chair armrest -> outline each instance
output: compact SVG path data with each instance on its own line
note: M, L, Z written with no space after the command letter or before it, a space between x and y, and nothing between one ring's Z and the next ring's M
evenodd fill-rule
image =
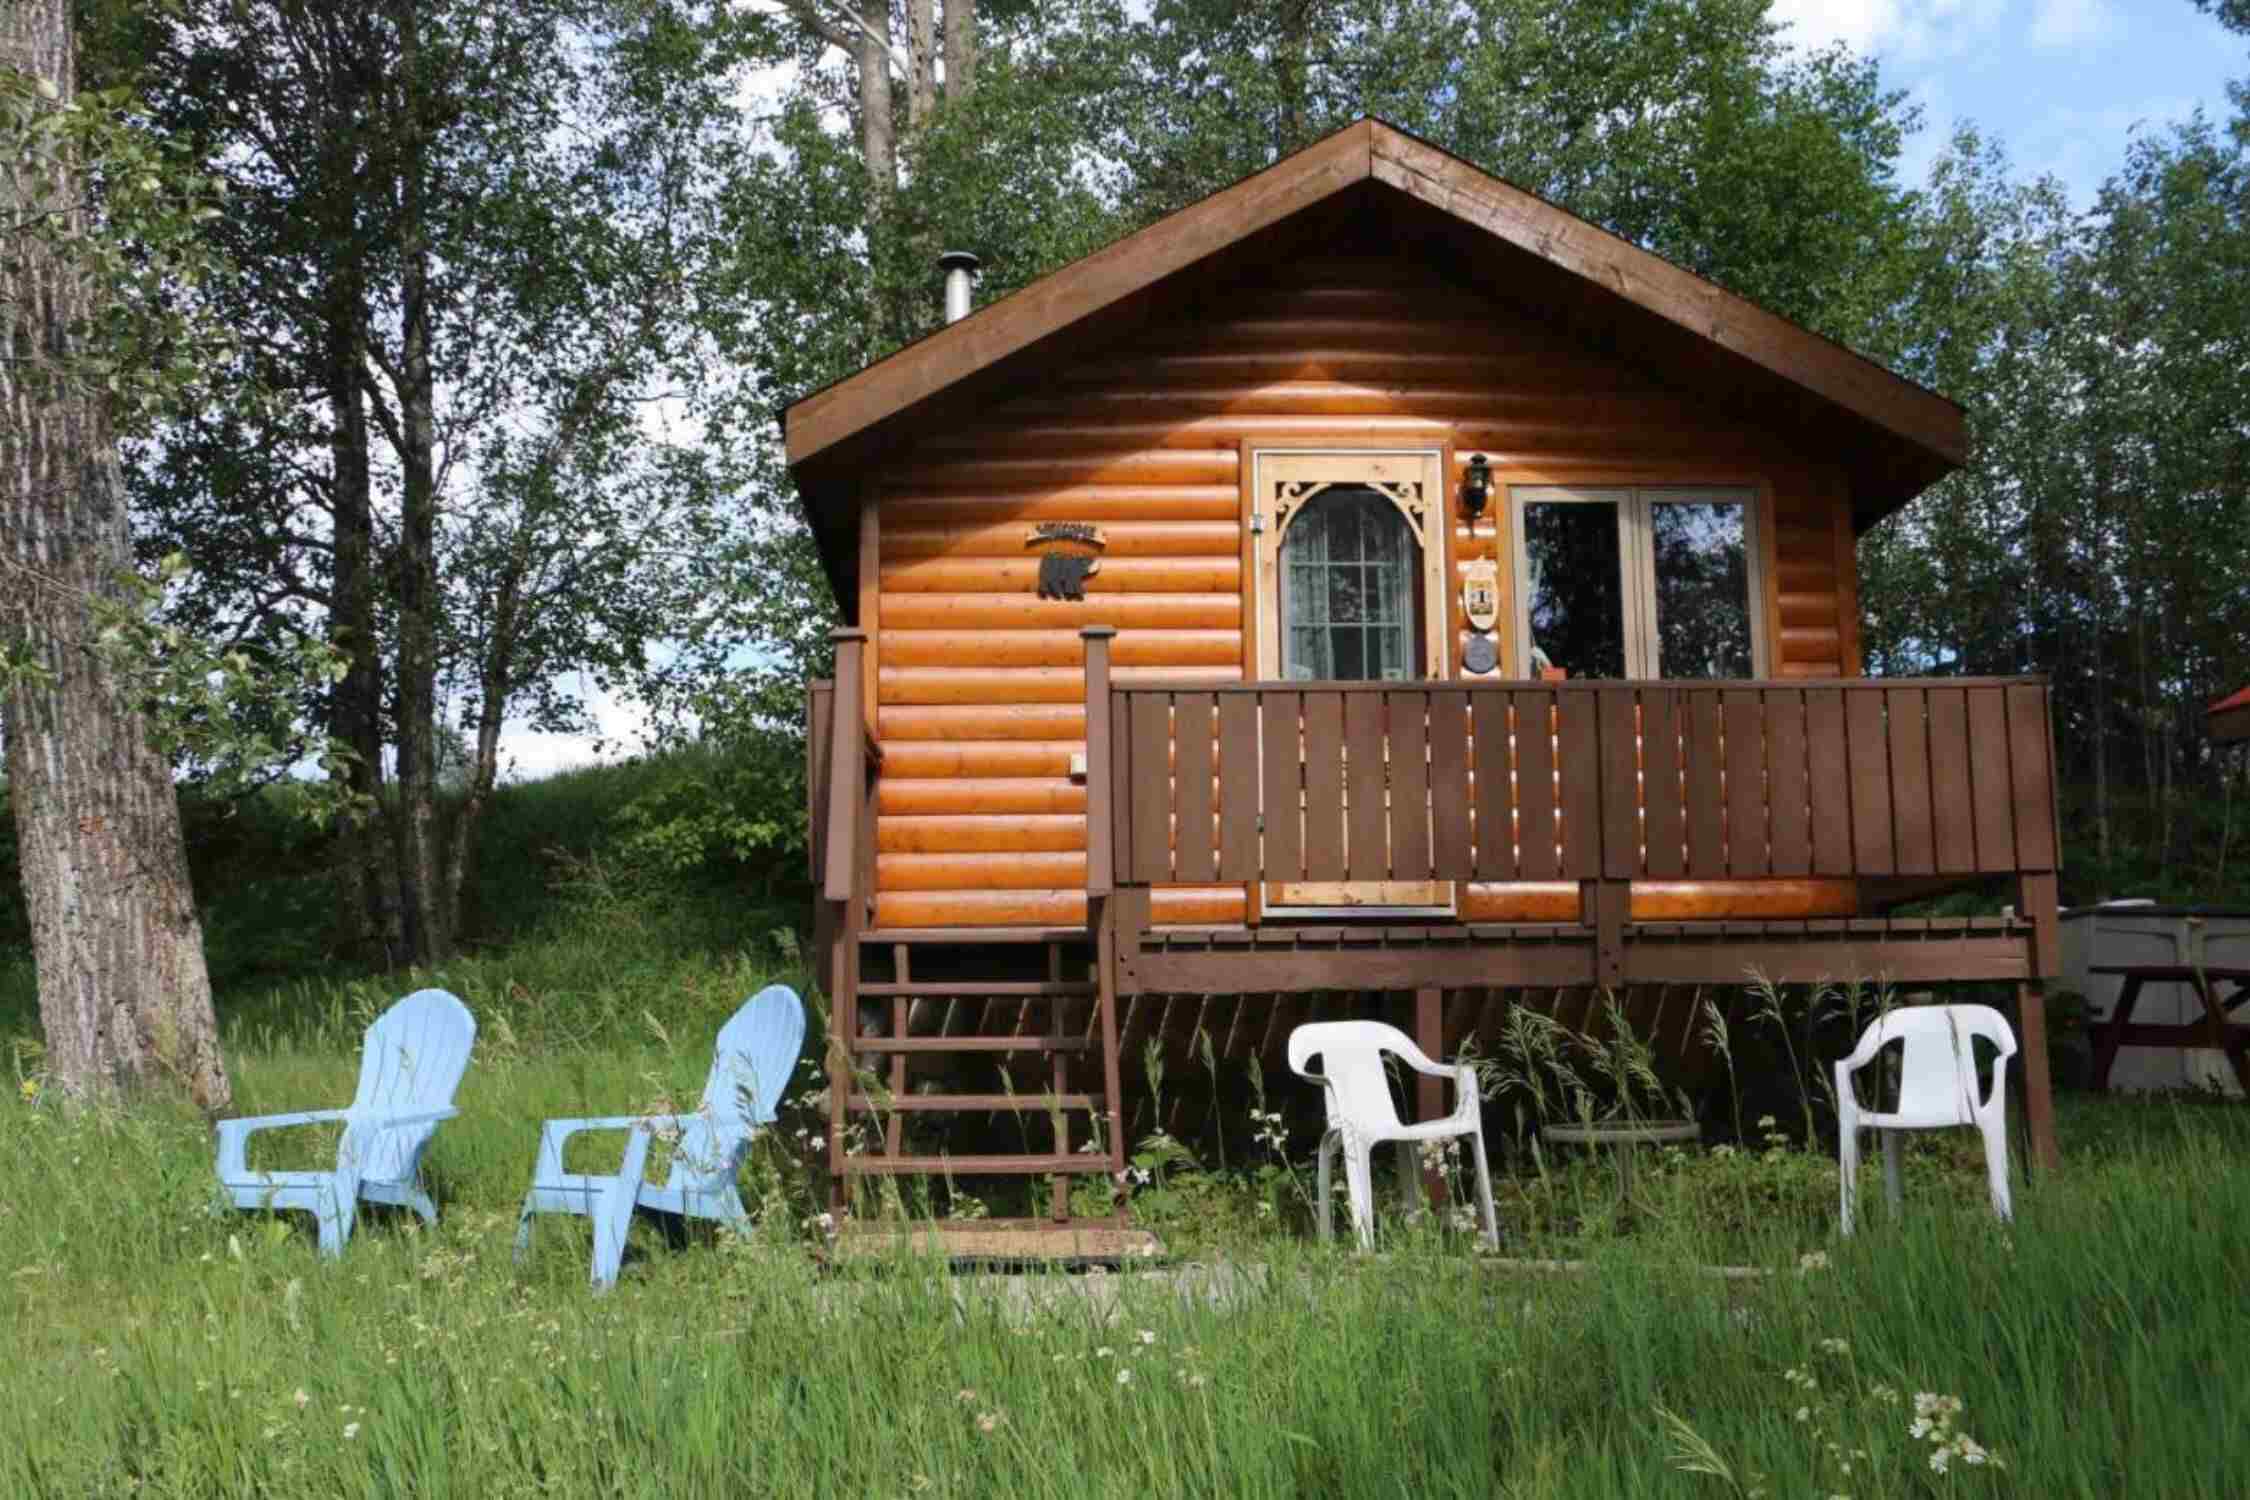
M1875 1057L1893 1038L1882 1035L1879 1028L1871 1027L1862 1037L1852 1052L1837 1062L1836 1067L1846 1072L1856 1073Z
M409 1114L370 1116L368 1123L377 1128L401 1128L435 1123L456 1117L459 1113L458 1107L448 1107Z
M218 1173L223 1178L239 1176L246 1172L246 1148L249 1137L260 1132L316 1124L342 1122L350 1118L351 1110L331 1109L256 1117L243 1117L216 1122Z
M652 1133L662 1127L684 1128L688 1115L632 1115L624 1116L547 1120L542 1127L536 1170L540 1176L563 1175L563 1149L566 1142L578 1134L595 1131L631 1131Z

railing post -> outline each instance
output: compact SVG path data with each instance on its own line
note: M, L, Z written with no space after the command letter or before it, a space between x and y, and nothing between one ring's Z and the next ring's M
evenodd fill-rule
M859 826L866 794L865 750L867 733L862 704L865 631L856 627L835 630L836 660L829 748L830 770L822 898L837 908L828 924L831 946L828 971L830 1004L828 1076L829 1116L828 1143L832 1212L843 1209L844 1139L853 1063L859 1032L857 1000L858 961L864 914L858 891L862 843Z
M1104 625L1091 625L1081 629L1085 658L1086 888L1089 900L1108 896L1114 889L1112 828L1111 695L1109 655L1115 628Z
M823 893L830 902L849 902L854 892L858 846L856 823L864 790L865 763L864 758L865 733L862 704L862 657L865 647L865 632L855 627L835 630L836 663L831 740L827 838Z

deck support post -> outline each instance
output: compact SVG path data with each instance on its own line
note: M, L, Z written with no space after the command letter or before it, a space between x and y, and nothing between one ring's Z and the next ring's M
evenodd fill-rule
M2039 1170L2052 1171L2059 1167L2059 1148L2055 1136L2045 1001L2045 981L2059 972L2059 880L2054 873L2028 873L2020 878L2019 910L2032 924L2031 978L2019 986L2019 1006L2029 1157Z
M1422 988L1415 992L1415 1043L1434 1061L1443 1061L1442 1012L1443 991L1433 988ZM1444 1080L1424 1075L1417 1078L1417 1120L1434 1120L1444 1112ZM1432 1213L1441 1212L1447 1200L1447 1183L1442 1167L1433 1163L1425 1163L1422 1172L1424 1192Z

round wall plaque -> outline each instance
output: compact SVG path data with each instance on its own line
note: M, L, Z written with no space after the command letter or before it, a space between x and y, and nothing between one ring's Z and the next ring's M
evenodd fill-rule
M1468 673L1480 675L1492 672L1497 664L1497 653L1495 643L1489 635L1475 634L1468 639L1463 652L1463 664Z

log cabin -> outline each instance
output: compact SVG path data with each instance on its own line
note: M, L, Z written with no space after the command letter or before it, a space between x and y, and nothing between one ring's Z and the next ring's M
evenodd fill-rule
M1048 1176L1060 1220L1070 1174L1123 1169L1129 1084L1149 1045L1276 1062L1288 1029L1313 1015L1392 1014L1441 1057L1511 1004L1832 979L2017 985L2033 1154L2053 1158L2042 982L2055 973L2058 841L2045 681L1862 677L1855 539L1965 459L1964 413L1955 403L1378 120L1363 121L973 313L957 266L944 327L786 410L786 454L842 616L834 677L809 695L809 798L824 984L832 1006L830 1162L838 1195L855 1175L930 1172ZM1026 1107L1054 1131L1046 1151L957 1156L907 1148L901 1117ZM1882 914L1906 898L2004 877L2015 903L1998 917L1906 920ZM999 1092L918 1083L918 1070L972 1057Z

